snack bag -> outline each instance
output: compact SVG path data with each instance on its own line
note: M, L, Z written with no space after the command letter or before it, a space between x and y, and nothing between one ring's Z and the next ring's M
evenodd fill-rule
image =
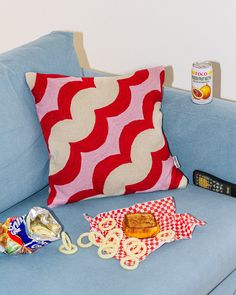
M33 207L27 215L16 217L11 217L6 220L4 224L0 223L0 253L3 253L11 255L14 254L21 254L32 253L42 247L56 240L60 239L61 230L61 226L55 219L48 210L38 207Z

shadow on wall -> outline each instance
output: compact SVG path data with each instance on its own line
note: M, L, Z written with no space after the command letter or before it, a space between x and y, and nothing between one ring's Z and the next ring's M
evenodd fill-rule
M214 97L222 98L221 97L221 68L219 63L215 61L209 61L212 63L213 71L213 93Z
M83 39L83 33L81 32L77 32L75 33L74 42L74 46L78 54L81 66L88 69L94 70L96 69L91 68L89 62L86 52L83 45L84 44ZM215 61L209 61L212 63L213 69L213 91L214 97L222 98L221 97L221 68L219 63ZM169 65L165 67L165 83L164 85L168 87L174 87L172 86L174 79L174 74L173 67ZM98 71L100 70L95 70Z
M87 68L90 69L90 67L87 55L83 46L84 42L83 41L83 33L81 32L74 32L74 47L76 51L79 58L79 60L81 67Z
M174 80L174 76L173 67L169 65L165 67L165 81L164 86L171 87L172 87L173 82Z

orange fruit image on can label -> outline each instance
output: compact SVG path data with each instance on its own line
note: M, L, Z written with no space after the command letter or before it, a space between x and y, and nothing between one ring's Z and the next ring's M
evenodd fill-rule
M203 97L201 98L205 99L209 98L211 94L211 87L207 84L205 85L204 86L200 88L200 91L203 93Z

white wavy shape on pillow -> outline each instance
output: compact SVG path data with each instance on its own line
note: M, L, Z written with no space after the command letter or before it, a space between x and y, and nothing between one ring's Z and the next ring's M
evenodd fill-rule
M37 73L33 72L26 72L25 74L25 78L29 88L31 89L29 90L32 90L34 86L36 81L36 77Z
M70 156L70 143L79 141L87 137L91 132L93 130L96 118L95 114L95 110L102 108L112 103L116 98L119 92L119 85L117 81L120 77L110 77L105 79L99 78L94 78L94 83L97 88L91 88L80 90L73 98L70 107L72 119L66 119L57 123L52 127L48 143L51 157L50 160L50 171L49 175L52 175L58 172L64 168Z
M154 107L153 116L153 122L154 128L146 130L138 134L133 142L131 149L131 163L126 163L121 165L110 173L106 179L103 190L103 193L107 195L121 195L125 193L125 186L128 185L134 184L143 180L148 174L151 169L152 165L152 158L151 153L159 150L163 147L165 143L162 131L162 114L160 110L161 104L160 102L157 102Z

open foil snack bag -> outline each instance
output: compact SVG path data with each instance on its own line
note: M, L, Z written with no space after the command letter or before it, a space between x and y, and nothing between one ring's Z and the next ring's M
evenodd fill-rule
M60 239L62 228L61 226L48 210L40 207L33 207L27 215L15 217L9 217L4 223L0 223L0 253L9 254L9 255L33 253L40 248L56 240Z

